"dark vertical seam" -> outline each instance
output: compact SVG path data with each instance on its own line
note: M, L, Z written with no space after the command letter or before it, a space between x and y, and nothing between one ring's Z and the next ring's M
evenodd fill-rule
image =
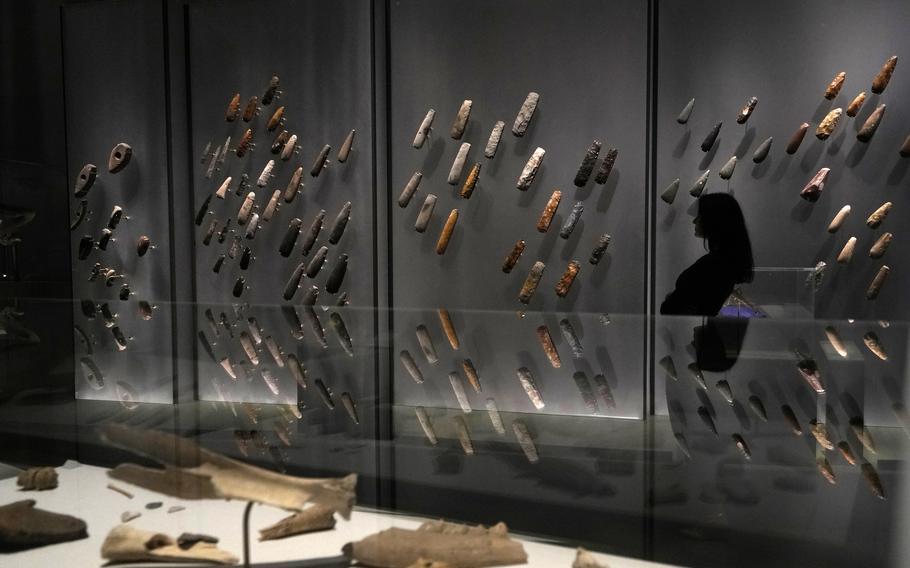
M391 0L385 0L384 9L384 33L386 121L386 182L388 191L386 197L386 238L388 254L387 263L388 280L387 285L387 302L389 345L388 370L388 422L389 426L388 435L389 456L394 457L395 453L394 440L394 364L393 349L395 336L393 292L393 266L394 248L393 244L392 217L393 211L391 195L392 179L392 136L391 132L392 116L392 101L391 60L392 56L391 43ZM390 472L389 487L390 507L395 508L397 504L395 489L394 462L393 458Z
M382 478L381 471L382 461L380 437L381 429L381 385L379 333L379 287L378 264L378 236L377 232L379 199L375 190L378 181L377 170L378 158L376 128L376 61L375 38L375 2L370 2L370 41L369 45L371 54L370 63L371 146L372 150L371 171L371 182L374 189L372 203L372 223L373 305L374 309L373 318L373 358L374 368L373 395L375 403L373 424L374 432L374 453L376 478L374 484L376 503L378 507L382 507Z
M183 8L183 21L185 92L185 104L187 123L187 143L186 152L189 201L191 205L188 219L192 219L195 208L195 189L193 181L194 155L191 84L190 27L189 4L184 1ZM192 337L190 341L192 357L193 399L199 401L199 376L197 330L198 323L196 311L197 303L197 293L196 248L191 240L189 246L190 264L190 298L192 313ZM195 233L192 223L191 225L190 235Z

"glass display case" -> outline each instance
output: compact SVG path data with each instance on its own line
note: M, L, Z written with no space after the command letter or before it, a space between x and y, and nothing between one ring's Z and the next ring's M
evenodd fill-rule
M814 0L762 9L715 0L684 4L655 0L394 0L121 0L44 0L0 4L0 97L6 111L0 149L0 567L200 562L265 566L479 567L484 566L902 568L910 564L906 495L910 418L906 410L908 321L900 230L910 155L903 104L910 87L903 65L910 4L888 0L873 8Z

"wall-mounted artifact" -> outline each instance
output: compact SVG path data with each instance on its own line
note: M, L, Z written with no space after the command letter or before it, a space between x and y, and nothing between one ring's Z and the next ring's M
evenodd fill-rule
M244 199L238 211L237 220L238 225L244 225L249 221L255 201L256 196L255 192L249 192Z
M802 142L810 126L810 123L803 122L800 126L794 133L789 140L786 150L786 153L791 155L796 153Z
M883 204L868 217L866 223L869 228L874 229L878 228L888 215L893 205L890 201Z
M451 185L457 185L460 179L467 157L469 151L471 147L471 143L462 143L459 149L454 160L447 178L447 183Z
M118 292L118 298L122 301L127 301L130 297L132 293L128 283L123 283L120 288Z
M530 188L537 174L546 152L542 147L537 147L527 162L522 172L518 178L516 186L519 190L525 191Z
M115 205L113 208L108 221L107 228L113 231L118 226L120 222L123 217L123 209L119 206Z
M885 282L890 271L890 269L887 265L883 265L879 270L867 289L866 294L865 293L867 300L873 300L877 298L880 292L881 288Z
M85 197L95 182L97 177L97 167L93 164L88 164L84 165L77 177L74 189L74 197L79 198Z
M433 446L437 446L438 440L434 429L427 412L424 407L419 406L415 408L415 413L427 439Z
M306 270L306 276L312 279L316 277L325 263L327 257L328 249L326 246L322 246L317 251L307 265Z
M322 228L326 214L326 210L320 210L317 214L309 228L302 243L302 256L307 256L317 240Z
M36 501L30 499L11 503L0 507L0 549L7 551L21 551L53 544L78 540L88 537L86 523L80 519L66 515L54 513L41 509L35 508Z
M448 373L448 378L452 387L454 394L462 412L467 413L473 412L468 399L461 377L455 372Z
M435 117L435 110L430 108L427 112L418 129L413 142L413 148L421 149L431 129L433 121Z
M272 195L261 217L263 221L267 222L271 220L271 219L278 210L280 205L281 190L275 190Z
M101 313L105 323L105 327L109 328L114 326L118 317L111 309L109 304L105 302L99 306L99 310Z
M536 291L543 274L546 265L540 261L536 261L532 267L519 293L519 301L524 304L529 304L531 299Z
M679 124L686 124L690 117L694 108L695 98L692 98L684 107L676 119Z
M704 392L708 392L707 384L704 376L702 372L697 363L693 362L686 366L690 376L693 380Z
M234 94L228 104L225 116L227 122L232 122L236 120L240 113L240 92Z
M880 104L869 116L857 134L857 139L862 142L868 142L871 140L880 124L886 108L886 104Z
M296 535L331 529L335 527L334 510L323 506L311 506L272 525L260 530L260 541L276 540Z
M886 232L879 237L870 249L869 254L870 258L881 258L885 253L893 238L893 234L889 232Z
M842 108L838 107L833 109L825 116L816 129L816 137L820 140L827 140L836 128L843 112Z
M611 242L612 238L609 234L604 233L604 234L600 236L589 258L589 263L597 266L605 253Z
M473 362L469 359L464 359L462 363L462 367L466 377L474 392L478 393L482 392L482 386L477 372Z
M304 339L303 325L296 311L295 307L286 305L281 306L281 312L289 329L291 336L298 341L303 341Z
M768 422L768 416L764 405L761 399L755 395L751 395L748 400L750 407L759 419L766 423Z
M753 96L747 102L741 110L736 119L737 124L745 124L748 120L756 107L758 102L758 98Z
M804 187L800 193L800 197L812 203L816 202L819 198L824 188L827 177L830 171L830 168L823 167L817 172Z
M234 297L240 297L243 293L246 287L245 284L245 279L243 276L239 276L235 282L232 289L232 293Z
M336 217L331 228L328 239L329 243L334 245L338 243L343 235L351 214L352 204L349 200L344 205Z
M279 91L280 81L279 77L275 74L270 80L269 85L266 91L263 96L261 101L263 105L270 105L273 99L281 95L281 91Z
M326 144L318 154L311 168L310 173L312 177L318 177L319 175L326 166L328 157L331 150L331 145Z
M852 209L850 205L846 205L842 207L832 220L829 225L827 231L832 234L837 232L850 214Z
M345 277L348 264L348 255L342 252L332 269L326 281L325 289L330 294L335 294L339 291Z
M133 154L131 146L122 142L116 145L112 150L109 157L108 166L110 173L116 173L122 171L129 163Z
M437 310L437 314L439 318L441 326L448 341L452 349L457 351L460 347L460 343L452 320L448 310L442 308Z
M880 499L885 500L886 498L879 476L871 463L865 463L861 465L861 471L864 478L874 495Z
M825 327L826 338L831 347L840 357L845 358L849 355L845 344L836 328L830 325Z
M562 194L560 190L555 190L552 194L541 214L537 224L537 230L542 233L546 233L551 224L560 202Z
M430 221L438 198L432 194L428 194L419 212L415 222L415 230L419 233L425 232Z
M237 147L235 151L236 156L241 158L250 150L252 146L253 138L252 130L248 128L244 133L240 140Z
M488 416L494 429L499 435L505 435L505 430L501 416L495 401L493 398L487 398L485 405L487 410Z
M506 257L503 262L502 269L503 272L508 274L514 268L522 254L526 246L525 240L518 240L511 251Z
M797 359L797 368L800 374L803 378L815 392L817 394L825 394L825 389L821 380L821 373L814 359L797 351L796 353Z
M56 471L53 467L34 467L20 472L17 477L16 485L22 488L23 491L35 490L39 491L55 489L58 485L58 475Z
M869 350L881 360L886 362L888 359L888 355L878 337L874 332L871 331L864 334L863 339L864 343Z
M883 65L879 72L873 80L871 89L874 94L879 94L883 93L889 83L899 58L895 55L889 58Z
M417 171L412 176L402 191L398 199L398 203L401 208L407 207L411 200L414 194L418 188L423 176L421 172Z
M572 209L566 220L560 230L559 236L564 239L568 239L574 231L577 224L580 219L584 209L583 202L579 201L574 204Z
M846 78L846 72L841 71L837 74L828 86L825 92L824 97L825 99L832 100L838 95L843 85Z
M351 152L356 133L356 129L352 129L343 142L339 150L337 158L340 163L346 162Z
M594 140L586 152L575 176L574 183L576 187L584 187L587 183L594 169L602 146L601 142Z
M510 539L506 525L502 523L488 529L483 526L474 527L441 521L428 521L415 530L395 528L388 529L359 541L345 545L343 552L347 557L365 565L401 568L430 565L434 568L455 567L476 568L487 566L522 564L527 563L527 555L519 542Z
M864 90L856 96L848 106L846 110L846 115L852 118L856 116L862 107L866 99L867 94Z
M106 251L108 244L113 240L113 233L110 228L104 227L101 232L101 236L98 241L97 248L102 251Z
M773 137L770 137L765 140L758 146L753 154L752 159L754 163L762 163L767 157L770 151L773 141Z
M788 405L784 405L781 407L781 411L788 425L793 433L797 436L802 436L802 430L799 422L792 408Z
M325 336L324 330L316 312L312 307L306 307L303 312L303 313L316 340L322 349L327 349L328 345ZM317 380L317 389L321 383L321 382ZM305 302L304 306L309 306ZM332 404L331 408L334 408L334 404Z
M209 246L211 242L213 236L217 228L218 223L218 219L213 219L210 223L202 241L205 246Z
M575 372L573 375L573 379L581 395L584 404L587 410L591 414L597 414L599 410L598 404L593 389L584 372Z
M118 351L122 351L126 349L128 345L127 339L122 332L118 326L112 326L111 329L111 333Z
M235 192L235 196L240 196L244 194L249 188L249 176L246 172L240 175L240 179Z
M668 204L672 204L676 197L680 184L680 180L681 179L677 178L671 182L661 194L661 199Z
M78 246L78 251L77 256L79 260L85 260L91 253L95 246L93 237L90 235L84 235L81 239Z
M484 156L489 159L494 158L500 143L505 124L503 121L497 121L492 130L484 151Z
M153 491L186 499L216 498L258 502L290 510L301 510L309 503L319 504L332 508L348 519L353 505L357 476L352 474L342 478L312 479L283 475L231 459L201 447L193 441L163 432L136 429L121 425L107 424L100 428L101 438L108 443L150 458L164 465L164 470L129 464L118 465L107 473L111 478L133 484Z
M272 172L274 168L275 164L275 160L269 160L263 169L260 175L257 180L257 186L261 188L266 186L269 180L272 176Z
M285 106L279 106L275 111L270 118L267 124L267 129L270 133L279 127L277 126L283 125L285 121L284 118Z
M836 476L834 471L826 457L821 456L816 459L816 465L819 472L825 480L832 485L836 484Z
M306 380L307 371L304 367L293 353L287 355L287 365L296 383L303 389L307 389L308 387Z
M512 128L512 133L519 138L524 136L536 110L539 100L539 94L535 92L529 92L517 115Z
M710 413L704 406L700 406L697 410L697 414L708 429L716 436L719 435L714 421Z
M149 237L145 235L141 235L137 241L136 249L138 257L143 257L148 251L151 247L151 241Z
M88 204L87 200L81 200L79 204L75 215L75 219L70 223L70 230L73 231L81 225L81 223L85 220L88 210L87 208Z
M215 150L210 159L205 175L205 179L212 179L217 166L217 160L221 150L221 146L218 146Z
M724 379L717 382L715 386L718 391L724 399L730 406L734 406L734 399L731 386L727 380Z
M848 264L853 256L857 239L856 237L850 237L840 252L837 257L837 262L840 264Z
M227 136L226 140L222 147L219 155L217 161L218 165L223 165L226 159L227 154L231 140L231 136Z
M210 155L211 150L212 140L209 140L206 144L200 158L200 164L204 164L206 160Z
M254 258L250 247L243 247L238 264L241 270L246 270L250 267L251 263Z
M273 142L270 149L271 153L276 155L282 152L290 137L290 133L286 130L282 130L276 137Z
M849 422L851 429L854 434L866 450L872 454L877 454L877 450L873 439L869 430L865 426L861 416L850 418Z
M101 553L102 558L112 563L156 562L187 563L195 563L199 562L226 565L238 564L238 559L228 552L218 548L211 542L198 541L191 543L181 543L167 535L133 528L122 523L110 531L102 544Z
M284 200L287 204L293 202L303 185L302 182L303 176L303 166L298 166L292 175L283 195Z
M400 361L414 381L418 384L422 384L424 381L423 375L412 356L407 350L402 350L399 355Z
M280 347L274 337L269 335L264 338L264 341L266 347L276 364L280 368L284 368L285 366L284 358Z
M531 371L527 367L522 367L517 370L518 379L534 407L538 410L544 408L545 404L536 385Z
M453 122L450 132L451 139L459 140L462 138L472 109L473 101L471 100L464 100Z
M512 426L513 432L523 452L530 463L537 463L539 460L539 454L528 429L527 425L519 419L513 422Z
M706 170L696 181L690 189L689 192L691 196L695 197L699 197L703 192L705 188L708 181L711 170Z
M733 155L724 165L719 172L719 177L724 180L729 180L732 176L735 170L737 162L737 156Z
M734 433L732 436L735 445L740 452L744 459L751 461L752 454L750 449L744 438L738 433Z
M611 173L618 155L618 149L614 148L610 148L604 157L600 167L595 177L595 182L600 185L604 185L607 181Z
M253 213L250 219L245 232L245 238L251 240L254 238L258 231L259 225L260 217L258 213Z
M435 364L439 361L435 346L429 333L427 327L421 324L416 327L416 334L419 345L427 360L431 364Z
M247 331L241 331L239 338L241 346L248 359L254 366L258 366L260 363L257 351L251 337Z
M459 214L458 209L452 209L441 232L436 245L436 253L439 255L443 255L446 251L449 244L455 228Z
M722 121L716 124L708 134L704 140L701 145L701 149L703 152L707 152L711 150L715 143L723 123Z
M253 118L258 112L259 108L259 100L258 96L254 95L248 101L243 112L242 116L243 122L250 122Z
M561 368L561 359L558 353L558 351L553 341L548 328L546 325L542 325L537 328L536 334L539 342L551 365L555 368Z
M460 192L460 196L465 199L469 199L473 193L477 183L482 164L479 161L472 166Z
M314 383L322 401L329 410L335 410L335 404L333 399L331 390L327 387L322 379L316 379Z
M297 147L297 142L298 138L296 134L290 136L284 145L281 151L280 156L281 161L288 161L292 156L298 152Z
M206 319L210 329L215 336L218 337L220 336L220 332L214 317L213 311L209 307L204 311L204 315Z
M815 418L810 421L810 430L813 436L819 444L826 450L834 450L834 445L827 436L827 429L824 423L819 423Z
M221 199L225 199L226 194L232 181L232 177L228 176L222 183L216 191L215 196Z
M290 222L279 248L279 253L285 258L289 257L293 250L300 232L300 229L302 222L300 218L293 218Z
M566 269L555 287L555 291L558 297L565 297L569 292L571 287L575 280L580 269L580 264L575 260L570 260Z

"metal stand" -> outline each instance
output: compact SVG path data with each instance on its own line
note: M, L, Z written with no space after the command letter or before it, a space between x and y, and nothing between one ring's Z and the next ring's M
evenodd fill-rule
M244 561L244 568L251 568L250 555L249 524L251 510L254 503L251 501L247 503L244 511L243 522L243 539Z

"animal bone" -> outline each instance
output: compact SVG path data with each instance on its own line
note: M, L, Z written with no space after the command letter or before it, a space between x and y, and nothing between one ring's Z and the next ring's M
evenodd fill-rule
M181 562L194 563L199 561L230 565L239 563L237 558L209 542L197 542L188 547L182 546L172 538L164 534L141 530L125 525L119 525L109 532L102 545L101 557L112 563L153 561L162 562Z

